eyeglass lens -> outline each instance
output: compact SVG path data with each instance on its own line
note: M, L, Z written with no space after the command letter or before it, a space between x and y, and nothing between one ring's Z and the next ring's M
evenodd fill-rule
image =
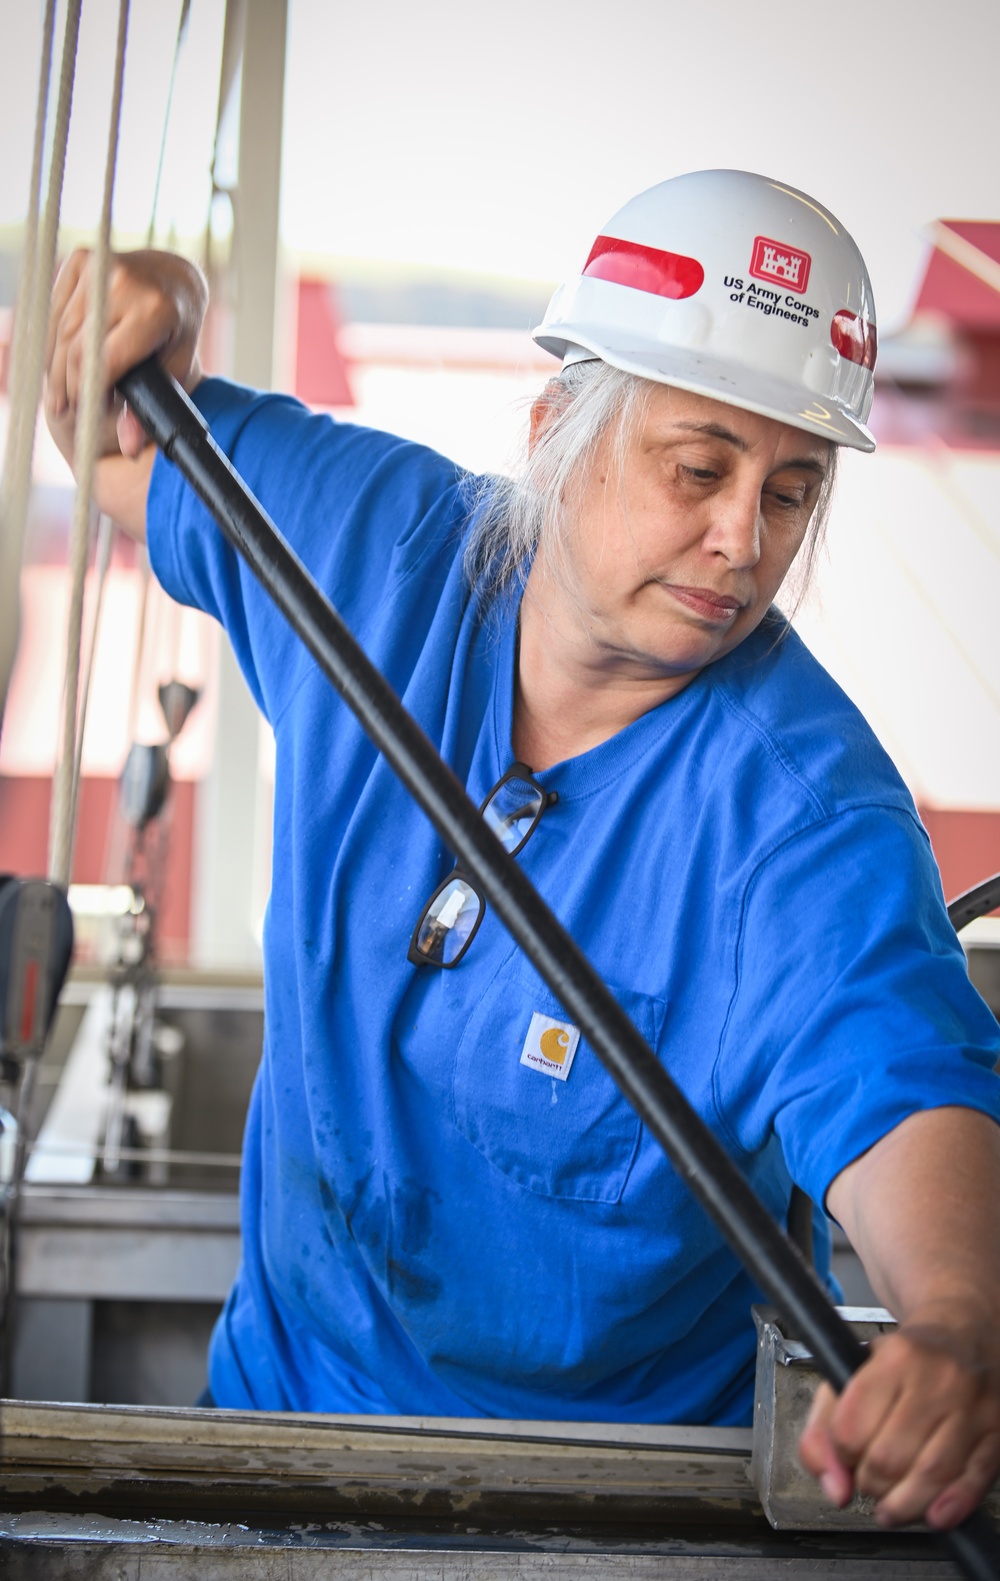
M514 853L519 850L531 832L544 807L545 795L541 788L517 777L512 777L500 784L490 797L482 811L483 818L509 852Z
M448 965L461 953L475 926L482 908L481 900L470 884L462 877L454 877L432 900L420 924L416 941L416 950L430 962Z

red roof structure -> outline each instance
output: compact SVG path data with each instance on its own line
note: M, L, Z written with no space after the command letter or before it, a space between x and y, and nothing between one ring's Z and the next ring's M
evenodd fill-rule
M298 281L295 384L295 394L306 404L323 407L349 407L355 404L348 373L348 367L339 345L341 321L336 299L336 288L332 283L322 280L302 278Z
M1000 222L940 220L929 231L933 247L917 297L911 322L901 335L885 343L876 372L877 395L871 421L878 440L894 445L945 445L955 450L1000 451Z
M934 247L915 307L915 313L934 312L948 319L955 327L970 331L1000 331L1000 222L943 220L936 223L932 232Z

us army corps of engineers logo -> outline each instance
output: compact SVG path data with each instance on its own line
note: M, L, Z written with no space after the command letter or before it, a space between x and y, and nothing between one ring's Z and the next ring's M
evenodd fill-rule
M819 323L819 310L804 299L811 268L811 258L809 254L767 237L757 236L754 241L748 274L749 282L735 275L726 274L723 282L732 302L758 312L763 318L790 322L808 330ZM757 286L755 280L767 283Z
M811 262L810 255L763 236L756 236L749 272L753 277L770 281L782 286L804 292L807 288Z

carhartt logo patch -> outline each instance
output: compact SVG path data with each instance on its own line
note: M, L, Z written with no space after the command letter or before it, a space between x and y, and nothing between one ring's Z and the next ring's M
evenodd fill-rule
M565 1081L568 1077L580 1038L580 1031L575 1026L535 1012L532 1017L528 1032L523 1046L520 1063L554 1078Z

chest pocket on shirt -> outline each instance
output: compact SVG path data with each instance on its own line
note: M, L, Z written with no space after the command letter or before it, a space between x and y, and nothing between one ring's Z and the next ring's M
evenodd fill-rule
M540 1195L613 1204L619 1201L638 1149L640 1118L612 1081L589 1044L581 1037L566 1081L519 1063L534 1012L569 1024L567 1014L531 967L516 954L505 963L473 1011L457 1047L453 1083L454 1122L459 1130L494 1166L523 1187ZM666 1007L665 1001L610 983L609 988L646 1040L656 1048Z

